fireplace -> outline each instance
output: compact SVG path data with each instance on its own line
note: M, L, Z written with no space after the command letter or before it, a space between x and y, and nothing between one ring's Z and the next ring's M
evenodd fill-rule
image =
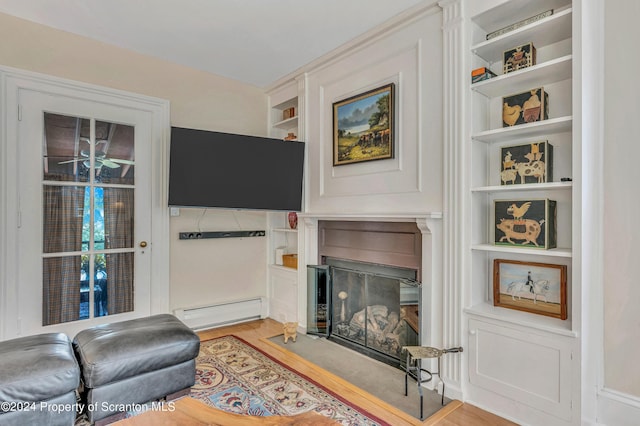
M419 345L420 339L419 315L421 303L421 285L416 281L417 271L385 265L371 264L340 259L327 258L324 265L318 267L310 266L308 283L310 287L307 293L310 298L308 306L307 333L325 335L330 339L384 362L400 367L403 360L401 352L403 346Z
M307 287L307 333L321 335L379 360L398 367L402 366L403 358L401 354L402 347L420 345L421 337L422 287L420 283L421 270L421 233L414 223L397 223L320 221L318 244L321 265L308 267Z

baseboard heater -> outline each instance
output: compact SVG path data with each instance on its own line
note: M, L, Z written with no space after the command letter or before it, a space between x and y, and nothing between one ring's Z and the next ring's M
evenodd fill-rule
M238 323L251 320L267 318L267 307L266 298L262 297L246 299L190 308L183 308L174 310L174 315L185 323L186 325L195 330L200 329L211 328Z

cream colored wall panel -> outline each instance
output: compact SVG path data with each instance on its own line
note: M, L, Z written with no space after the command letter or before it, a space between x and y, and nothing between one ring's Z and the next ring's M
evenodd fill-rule
M388 213L413 211L442 211L442 51L441 12L431 12L414 22L334 60L309 73L308 86L308 104L309 196L309 212L350 212L365 212ZM391 82L395 83L396 113L394 158L337 166L333 167L333 103Z
M640 370L635 366L640 356L640 341L638 337L638 326L640 322L640 311L634 301L640 300L640 286L637 281L637 268L640 255L640 230L637 225L636 213L640 208L640 201L635 186L640 178L640 168L635 164L640 155L640 147L635 136L640 132L637 76L635 72L640 66L640 56L627 54L640 35L640 29L635 18L640 12L640 3L634 0L622 0L614 2L604 2L605 18L605 70L604 91L605 104L604 145L604 213L603 221L604 237L604 272L603 276L604 302L604 380L603 387L625 394L640 401Z
M571 352L569 339L558 337L557 338L533 334L529 330L511 325L507 327L487 322L470 319L469 366L470 383L513 400L518 404L523 404L568 421L571 419Z
M212 209L206 210L181 208L179 217L172 217L170 234L171 250L171 309L199 306L219 301L236 300L266 295L266 237L205 239L199 240L178 240L179 232L199 231L221 231L264 230L266 226L265 214L261 212L240 212L229 210Z

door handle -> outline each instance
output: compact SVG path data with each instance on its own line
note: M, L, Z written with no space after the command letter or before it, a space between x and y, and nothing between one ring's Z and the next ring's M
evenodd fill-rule
M140 247L143 248L147 247L147 245L148 245L146 241L141 241L139 244Z

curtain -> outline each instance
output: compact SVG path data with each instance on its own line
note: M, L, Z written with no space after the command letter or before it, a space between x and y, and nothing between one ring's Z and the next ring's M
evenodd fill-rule
M82 248L82 216L84 201L84 187L68 186L50 186L44 185L43 190L43 252L48 254L74 251L79 252ZM43 326L78 320L80 315L80 295L81 255L43 258Z
M134 190L126 188L104 188L103 197L104 203L105 249L133 248L134 238ZM112 314L133 311L134 307L134 253L116 253L106 255L108 314Z

